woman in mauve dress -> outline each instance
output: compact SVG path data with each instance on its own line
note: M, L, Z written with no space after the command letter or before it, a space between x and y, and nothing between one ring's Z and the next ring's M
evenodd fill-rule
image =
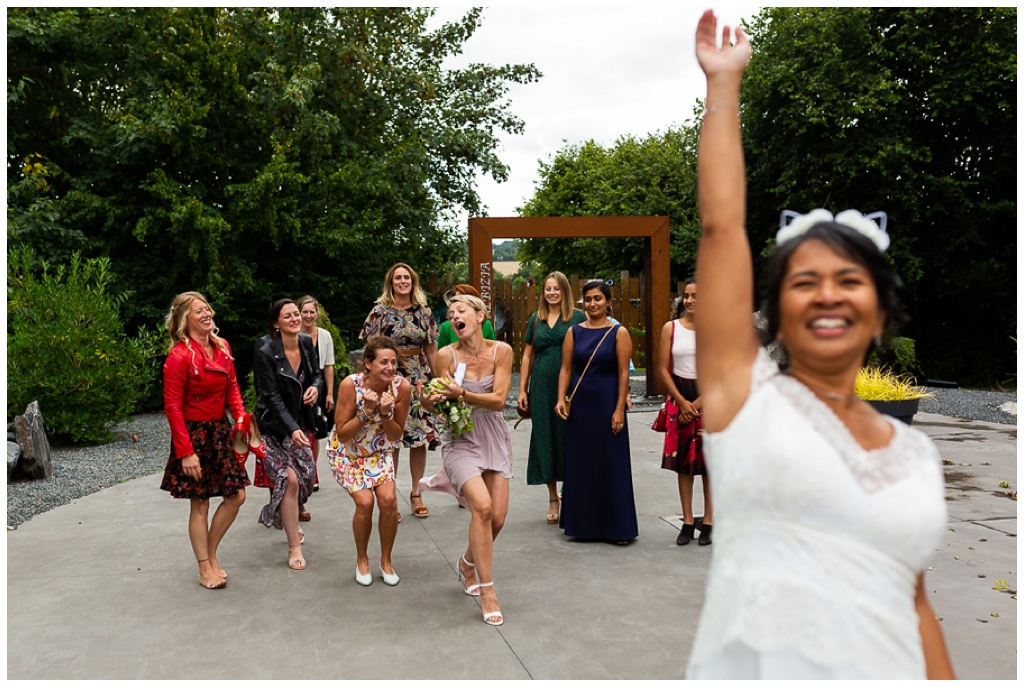
M466 595L479 597L485 623L497 626L503 623L492 576L493 543L504 525L509 499L509 480L512 476L512 455L511 434L501 414L511 385L512 349L505 343L484 340L481 329L487 313L486 305L478 298L466 294L451 298L448 315L459 341L440 350L437 357L438 369L445 371L450 381L443 384L443 391L425 396L423 402L427 410L433 412L435 403L444 399L461 399L473 407L473 429L454 437L447 430L442 436L442 452L445 471L458 492L466 499L471 515L468 546L457 565ZM461 363L466 365L461 385L454 379Z

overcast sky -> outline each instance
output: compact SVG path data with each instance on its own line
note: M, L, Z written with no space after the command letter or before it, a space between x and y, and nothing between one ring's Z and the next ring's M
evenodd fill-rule
M511 86L509 93L513 112L526 123L524 135L503 135L499 157L512 168L508 182L498 184L488 177L479 177L478 189L490 217L517 216L515 209L532 195L537 179L538 161L547 160L566 144L592 140L608 146L624 134L646 135L691 118L695 100L703 98L704 81L694 54L694 33L702 8L528 8L495 7L484 9L482 25L466 44L464 53L444 64L454 69L472 62L493 64L532 63L544 74L537 83ZM736 7L715 8L720 20L733 26L757 13L757 7ZM439 8L432 22L438 24L464 16L465 8Z

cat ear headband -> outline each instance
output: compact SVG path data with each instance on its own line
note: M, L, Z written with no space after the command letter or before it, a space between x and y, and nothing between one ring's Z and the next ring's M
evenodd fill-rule
M876 212L865 215L856 210L845 210L833 216L831 212L820 208L803 215L786 209L781 213L779 230L776 236L776 245L780 245L807 232L814 225L823 222L834 222L848 227L860 233L873 242L880 251L884 253L890 244L890 238L886 232L887 216L885 212Z

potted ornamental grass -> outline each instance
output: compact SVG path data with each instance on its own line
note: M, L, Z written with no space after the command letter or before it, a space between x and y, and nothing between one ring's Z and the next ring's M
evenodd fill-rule
M910 375L894 373L890 368L877 365L870 365L860 369L855 384L855 392L859 398L868 402L879 412L893 417L909 425L912 424L913 417L918 411L920 399L933 397L935 394L915 385L915 381Z

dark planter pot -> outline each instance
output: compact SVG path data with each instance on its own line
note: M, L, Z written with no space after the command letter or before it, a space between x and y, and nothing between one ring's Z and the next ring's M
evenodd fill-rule
M880 413L891 416L911 426L914 415L918 412L920 398L892 401L866 401Z

